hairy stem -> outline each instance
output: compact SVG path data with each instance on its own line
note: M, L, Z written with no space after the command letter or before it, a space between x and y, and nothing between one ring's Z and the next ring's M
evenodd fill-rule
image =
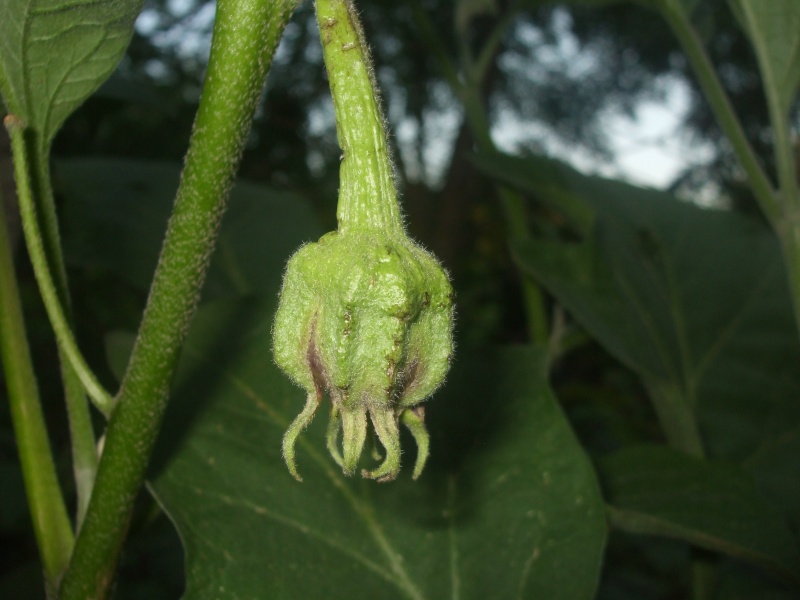
M73 534L61 490L58 483L31 359L18 292L2 202L0 198L0 351L10 405L10 409L27 497L37 543L42 561L48 596L52 597L57 589L59 580L68 563L73 544Z
M101 385L81 354L68 321L48 264L44 243L39 227L39 218L30 182L28 154L24 134L24 125L20 119L14 115L7 115L4 120L4 124L10 135L16 181L24 234L34 271L47 312L60 347L66 355L84 387L99 409L108 416L112 406L111 396Z
M403 228L386 140L385 122L380 104L369 52L357 14L351 0L316 0L316 11L325 62L330 84L336 116L337 134L343 157L340 170L340 187L337 214L340 233L345 233L352 227L377 230L386 235L404 236Z
M89 406L82 382L61 344L58 348L61 373L69 426L74 479L77 493L76 512L77 529L81 526L91 495L98 462L95 434L92 423ZM44 143L36 131L26 131L25 140L31 162L30 176L36 210L47 264L52 275L56 293L67 320L71 322L70 302L66 270L61 246L58 222L52 189L49 165L49 145Z
M109 426L90 505L61 589L61 600L106 599L135 501L166 409L170 382L200 293L222 215L264 80L278 41L295 4L294 0L222 0L218 2L207 74L182 177L144 316Z

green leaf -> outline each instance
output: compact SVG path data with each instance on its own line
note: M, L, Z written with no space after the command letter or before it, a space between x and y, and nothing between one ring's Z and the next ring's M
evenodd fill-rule
M571 189L571 182L576 178L585 177L576 170L565 163L540 156L513 157L499 153L474 155L470 159L479 169L490 175L498 178L513 187L532 195L536 200L564 215L572 226L580 233L587 233L591 228L594 217L593 212L587 203Z
M591 177L572 178L569 188L595 208L597 224L593 235L580 244L528 240L513 245L514 256L522 268L542 282L591 334L621 361L638 373L653 390L679 395L693 410L699 409L711 454L743 459L767 437L799 424L793 408L800 393L800 378L794 366L800 359L800 345L794 332L791 304L783 272L779 247L773 235L762 226L731 213L706 210L680 202L663 193Z
M573 173L563 179L563 194L571 194L594 209L596 225L592 234L579 243L531 240L513 244L513 255L522 269L540 281L601 344L642 378L659 404L673 410L671 438L699 429L707 455L737 460L753 473L765 498L800 527L797 476L800 454L791 451L800 430L800 371L800 351L779 248L773 234L764 227L729 212L704 210L675 200L667 194ZM499 159L493 170L504 181L521 180L524 161Z
M180 166L166 163L105 159L78 159L57 162L56 179L67 200L63 209L66 261L73 267L110 270L143 291L149 290L180 175ZM308 204L291 193L279 192L263 186L240 182L234 187L204 288L204 300L262 292L277 293L286 259L300 242L316 240L323 232Z
M800 555L784 521L759 495L750 476L735 464L694 459L663 447L643 446L626 449L599 461L599 471L607 497L612 525L627 532L660 535L680 539L709 550L716 551L760 565L799 586Z
M134 22L142 6L142 0L3 0L0 4L0 91L9 110L22 118L26 125L38 129L46 146L64 121L113 71L124 52L132 35Z
M728 0L749 38L755 50L767 94L775 97L783 113L788 114L800 85L800 3L795 0Z
M325 596L363 598L539 598L575 600L594 597L605 539L603 506L592 469L544 380L544 353L534 349L513 349L458 358L444 389L427 403L427 422L432 437L430 461L420 480L412 483L408 469L395 482L383 485L357 478L346 479L324 449L327 400L313 424L299 439L297 459L305 482L297 483L289 474L280 455L281 436L306 399L276 370L269 350L273 305L216 303L198 313L178 379L174 409L164 435L166 459L151 487L176 524L186 547L187 599L230 597L316 598ZM408 435L403 446L414 448ZM404 459L413 463L413 450Z

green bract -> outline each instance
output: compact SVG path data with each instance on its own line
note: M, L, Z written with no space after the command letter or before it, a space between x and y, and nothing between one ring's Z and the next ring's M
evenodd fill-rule
M302 246L289 261L274 326L274 351L276 363L308 393L307 405L285 433L282 450L290 472L300 481L294 458L294 447L298 434L309 424L325 394L332 403L327 445L334 459L348 475L356 471L370 424L385 451L385 459L374 471L363 471L363 476L384 481L394 479L400 468L399 422L409 427L419 447L413 477L420 475L429 451L421 404L444 381L452 353L453 292L447 276L434 257L410 240L404 232L392 178L381 114L376 101L368 53L351 2L340 0L317 0L317 13L336 114L339 140L343 150L337 231L326 234L318 242Z

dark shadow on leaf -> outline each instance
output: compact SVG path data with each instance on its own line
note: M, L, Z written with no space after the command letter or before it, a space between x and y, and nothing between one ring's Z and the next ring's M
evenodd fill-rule
M192 329L182 351L181 362L177 372L169 404L149 472L150 478L154 479L191 432L193 425L221 388L229 384L225 376L230 367L236 364L243 350L249 343L254 330L263 325L264 314L272 314L271 304L275 301L254 297L240 301L222 301L203 307L204 318L199 321L199 327ZM267 347L264 352L272 351Z

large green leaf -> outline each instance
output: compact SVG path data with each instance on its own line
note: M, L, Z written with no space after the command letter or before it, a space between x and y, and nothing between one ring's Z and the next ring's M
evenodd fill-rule
M543 352L524 348L459 357L443 391L428 402L427 417L432 439L432 457L420 481L411 482L409 469L414 457L407 455L400 479L387 485L345 477L324 450L324 431L328 408L322 407L313 426L301 436L297 461L305 482L297 483L289 474L280 455L281 435L302 406L305 398L274 366L270 351L272 304L214 303L199 314L187 344L162 451L166 456L151 487L176 524L186 548L188 599L234 598L539 598L575 600L594 596L606 536L603 506L592 470L545 382Z
M782 111L788 114L800 84L800 2L795 0L728 0L739 19L755 50L767 94L775 97Z
M142 5L142 0L3 0L0 4L0 90L8 110L17 114L30 126L39 131L45 144L50 141L65 120L114 70L132 36L134 22Z
M472 162L481 170L491 175L500 177L505 183L529 193L538 201L563 215L574 229L581 233L587 233L592 226L594 215L590 207L570 186L573 179L581 176L575 169L565 163L540 156L513 157L498 153L485 153L470 157Z
M180 176L180 168L176 164L106 159L80 159L58 162L56 172L59 187L67 198L63 210L63 226L65 234L65 253L68 264L75 267L111 270L143 291L149 289ZM239 182L234 186L204 289L204 299L264 292L275 295L286 259L301 242L315 240L323 233L310 207L294 194L276 191L264 186Z
M735 464L694 459L663 447L653 446L630 447L598 462L601 479L610 506L609 512L613 526L629 532L661 535L687 540L698 546L753 562L800 586L800 555L784 521L758 494L750 476Z
M570 189L595 209L597 224L593 234L580 244L528 240L514 245L514 254L521 267L541 281L601 343L653 387L670 388L699 409L705 431L713 453L742 459L755 450L764 438L797 426L800 375L794 367L800 360L800 348L793 325L793 317L778 244L769 230L734 214L697 208L655 191L576 174L569 180Z
M800 468L800 454L792 451L800 437L800 350L778 244L769 229L731 213L705 210L680 202L666 194L561 170L562 194L570 194L588 204L595 212L593 233L578 243L528 240L514 245L513 252L522 269L538 279L602 345L641 376L653 393L664 394L660 401L686 404L688 418L697 419L708 454L740 461L753 475L763 496L776 508L788 515L795 527L800 526L800 487L796 475ZM486 169L518 187L529 189L526 181L537 177L537 162L500 157Z

